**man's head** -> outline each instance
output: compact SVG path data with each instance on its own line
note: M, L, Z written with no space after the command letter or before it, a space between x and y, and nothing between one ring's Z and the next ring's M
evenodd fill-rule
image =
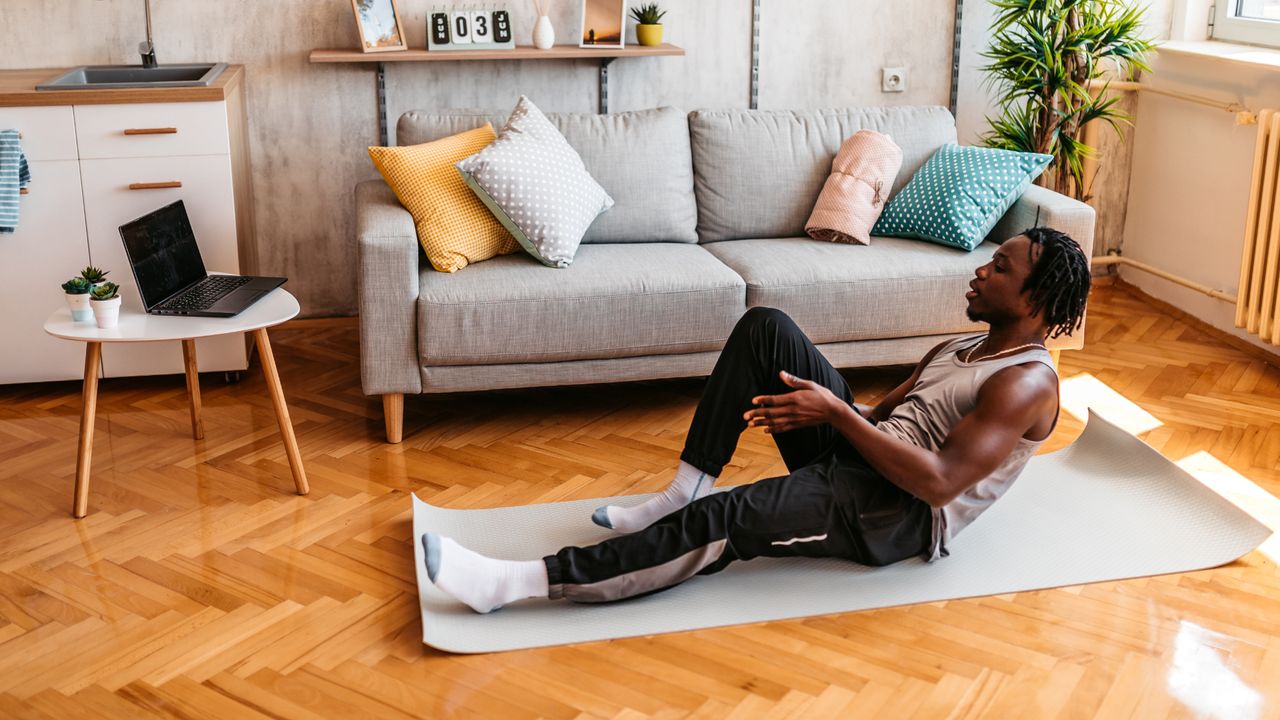
M1039 325L1047 337L1069 335L1081 325L1091 282L1088 260L1076 242L1064 233L1048 228L1033 228L1004 242L996 251L991 261L977 269L966 297L968 301L967 315L972 320L996 325L1031 321Z

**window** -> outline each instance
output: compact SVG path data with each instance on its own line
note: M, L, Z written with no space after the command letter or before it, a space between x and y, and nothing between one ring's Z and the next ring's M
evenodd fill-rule
M1215 16L1212 37L1217 40L1280 47L1280 0L1217 0L1214 12Z

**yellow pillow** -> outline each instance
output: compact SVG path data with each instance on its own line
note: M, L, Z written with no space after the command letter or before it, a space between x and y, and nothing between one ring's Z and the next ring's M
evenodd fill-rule
M454 272L469 264L520 250L519 244L466 185L454 164L487 147L496 137L491 125L487 123L482 127L428 143L402 147L369 147L368 151L375 165L402 204L413 216L421 245L434 268L446 272Z

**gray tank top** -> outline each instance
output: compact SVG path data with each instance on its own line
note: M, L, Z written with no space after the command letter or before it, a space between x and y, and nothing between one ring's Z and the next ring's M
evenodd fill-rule
M1007 356L966 363L960 358L987 336L983 334L959 338L944 345L922 371L917 382L901 403L876 427L905 441L934 452L938 451L953 427L974 408L981 385L995 373L1007 367L1038 361L1048 365L1057 374L1050 353L1042 348L1035 348ZM948 542L1006 492L1043 442L1020 438L1012 452L998 468L943 507L933 509L932 538L929 561L948 556Z

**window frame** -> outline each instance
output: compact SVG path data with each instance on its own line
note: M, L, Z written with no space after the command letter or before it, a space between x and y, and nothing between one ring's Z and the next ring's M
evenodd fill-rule
M1244 17L1235 14L1241 0L1216 0L1212 10L1214 19L1210 36L1211 40L1257 45L1280 48L1280 21L1275 21Z

